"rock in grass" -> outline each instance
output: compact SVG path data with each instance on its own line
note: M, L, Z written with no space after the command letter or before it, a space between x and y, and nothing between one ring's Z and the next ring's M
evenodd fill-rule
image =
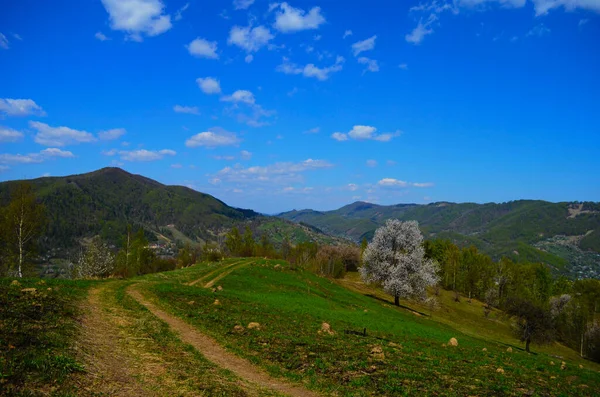
M221 305L220 301L217 299L216 299L213 304L214 305Z
M244 327L240 325L235 325L233 329L234 331L235 332L240 333L244 331Z
M385 355L381 346L375 346L371 349L370 354L373 359L379 360L383 360L385 359Z
M260 325L258 322L250 322L247 327L249 329L255 329L260 330L261 326Z
M450 339L448 343L448 346L458 346L458 342L456 338L455 339L454 337Z
M335 331L332 330L330 324L323 322L321 326L321 328L318 332L318 334L322 334L333 335L335 334Z
M565 370L567 366L566 364L567 363L563 361L561 364L561 370Z
M503 374L506 372L502 369L504 368L499 368L495 371L498 373Z
M579 367L581 369L583 369L583 365L580 364Z
M509 353L512 353L513 351L512 347L508 347L506 351Z
M554 361L550 361L550 365L554 366L555 365Z
M487 352L487 348L483 348L482 350L483 352Z
M222 291L223 290L222 286L219 285L219 287L218 285L216 289L219 291Z
M22 285L18 282L20 281L14 280L13 280L10 285L10 286L19 287Z
M188 305L192 305L196 302L192 300L190 301L188 301L187 303Z
M35 294L37 291L37 289L35 288L25 288L20 291L22 292L31 293Z

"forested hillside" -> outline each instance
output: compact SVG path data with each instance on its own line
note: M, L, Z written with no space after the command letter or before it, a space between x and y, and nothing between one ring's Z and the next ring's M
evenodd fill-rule
M575 276L600 276L600 203L553 203L542 201L520 200L498 204L452 203L442 202L425 205L407 204L384 206L363 202L356 202L333 211L320 212L311 210L293 211L280 214L282 218L312 225L328 233L358 241L371 238L376 228L380 226L388 219L417 220L427 238L447 238L460 245L464 246L472 244L495 258L507 256L517 261L539 261L553 266L555 270Z

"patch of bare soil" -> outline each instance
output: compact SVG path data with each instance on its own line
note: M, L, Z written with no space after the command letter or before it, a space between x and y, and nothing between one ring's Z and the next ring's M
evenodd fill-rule
M245 360L227 351L214 340L196 329L182 320L163 311L149 301L137 290L132 286L127 289L128 294L149 310L153 314L166 323L178 334L182 341L192 346L196 349L210 361L223 368L231 371L241 378L269 389L292 396L317 396L317 394L306 389L299 385L295 385L273 378L263 371Z
M99 297L100 290L95 288L90 290L88 299L84 308L85 313L81 322L81 335L78 348L84 362L87 373L76 380L82 394L116 396L147 396L151 394L145 389L140 381L135 377L133 360L119 350L119 330L102 308Z

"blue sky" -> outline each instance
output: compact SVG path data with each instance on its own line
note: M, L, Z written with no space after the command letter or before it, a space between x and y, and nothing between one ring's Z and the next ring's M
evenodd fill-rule
M273 213L297 208L332 209L360 199L383 204L441 201L500 202L523 198L556 201L600 201L600 0L483 0L370 2L314 1L269 2L260 0L212 1L161 0L9 1L0 4L0 180L67 175L114 165L168 184L181 184L215 196L232 205Z

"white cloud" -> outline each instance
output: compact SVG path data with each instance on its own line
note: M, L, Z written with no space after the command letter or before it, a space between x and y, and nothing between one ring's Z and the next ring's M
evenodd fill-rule
M321 13L320 7L313 7L308 13L301 9L292 7L287 2L271 4L268 11L279 8L275 15L275 20L274 27L281 32L286 33L290 33L305 30L314 29L318 29L320 25L327 22Z
M181 169L182 167L182 165L177 163L175 164L171 164L171 166L170 167L174 169Z
M233 94L226 96L221 97L221 101L231 102L238 103L243 103L251 105L255 104L255 100L254 96L251 91L245 90L236 90Z
M240 184L262 184L269 185L273 184L286 185L293 183L303 181L303 172L326 169L334 165L324 160L318 160L308 159L299 163L287 162L282 162L264 166L254 166L245 168L241 166L230 167L226 167L219 171L211 180L213 184L225 182Z
M568 11L573 11L576 9L582 9L596 12L600 14L600 1L596 0L532 0L535 8L536 15L538 16L547 14L550 10L555 9L562 7Z
M29 116L27 115L45 116L46 114L41 107L36 104L33 100L29 99L20 99L0 98L0 113L4 113L8 116Z
M126 151L119 151L118 153L122 161L139 162L144 162L160 160L166 156L172 156L177 155L175 151L169 149L165 149L156 151L152 151L144 149L138 149L140 150Z
M250 63L252 62L254 58L252 54L248 54L244 59L246 63Z
M248 151L244 150L243 149L240 153L240 155L241 159L246 160L250 160L252 157L252 153Z
M433 29L430 27L431 23L428 21L424 23L421 19L415 28L410 33L405 36L406 41L413 44L420 44L426 36L433 33Z
M578 27L580 27L580 28L587 24L589 21L589 19L585 18L581 19L580 19L578 23Z
M110 25L112 29L127 32L129 38L135 41L142 41L142 34L150 37L159 35L167 31L172 27L170 15L164 14L164 4L159 0L101 0L110 18Z
M372 160L366 160L366 165L369 167L376 167L378 164L379 163L375 160L370 159Z
M201 90L206 94L217 94L221 93L220 82L216 79L211 77L208 77L204 78L198 78L196 81Z
M37 131L34 140L36 143L47 146L56 146L60 147L74 144L94 142L96 139L90 132L75 130L64 126L56 127L52 127L44 123L34 121L30 121L29 126Z
M358 185L354 184L355 183L351 183L347 185L346 188L347 189L351 191L356 191L358 189Z
M189 44L185 46L187 47L189 53L195 57L211 59L218 59L219 57L217 53L217 41L212 42L199 37L198 37Z
M177 113L191 114L198 115L200 114L199 111L198 107L183 106L179 105L174 105L173 110Z
M371 37L362 41L359 41L353 44L352 45L352 50L355 57L362 52L366 51L371 50L375 47L375 43L377 36L375 35Z
M228 41L228 45L235 45L243 49L247 52L256 52L261 48L265 46L274 38L269 29L261 25L253 28L250 26L245 27L237 26L233 26L230 31Z
M328 79L331 74L342 70L342 66L345 61L344 57L338 56L334 64L328 67L320 68L311 63L306 65L303 67L290 62L290 60L286 57L283 58L283 63L276 67L276 71L288 74L301 74L306 77L313 77L323 81Z
M72 152L68 151L64 151L56 148L48 148L43 150L38 153L32 153L24 155L18 154L0 154L0 163L7 164L26 164L41 163L47 160L58 157L63 158L70 158L75 157Z
M233 0L233 6L235 10L243 10L248 8L256 1L254 0Z
M0 165L0 172L3 172L8 170L9 169L11 168L9 167L4 165Z
M229 155L227 156L212 156L217 160L222 160L231 161L235 160L235 156Z
M0 142L4 143L9 142L16 142L22 139L24 135L24 134L16 130L6 127L0 126Z
M313 128L312 128L304 132L306 134L315 134L320 132L320 127L315 127Z
M176 11L175 15L174 16L174 20L177 21L181 20L183 17L183 12L187 10L189 7L190 3L186 3L186 4Z
M407 187L409 186L408 182L403 181L392 178L382 178L378 183L379 186L384 187L394 187L398 188L398 187L402 188Z
M374 72L378 72L379 70L379 66L377 61L366 57L361 57L356 61L361 64L365 64L367 68L363 71L365 72L367 71Z
M122 136L127 132L124 128L117 128L99 132L97 137L101 140L113 140L117 139Z
M334 139L338 141L346 141L348 140L348 136L346 134L338 132L335 132L330 136Z
M22 41L23 40L21 36L20 35L16 33L12 33L12 36L16 39L20 41Z
M196 134L186 140L185 145L190 148L201 147L205 147L212 148L220 146L231 146L238 145L241 141L235 134L218 127L214 127L207 131Z
M347 37L352 35L353 34L352 30L346 30L343 35L342 38L345 39Z
M111 39L109 38L101 32L97 32L95 35L95 38L101 41L106 41Z
M550 29L546 27L546 26L542 23L533 27L526 35L527 37L538 36L536 37L541 37L550 34Z
M408 65L405 63L401 63L403 64L399 64L398 67L403 70L407 70L408 69Z
M429 182L425 183L413 183L400 180L392 178L383 178L376 184L380 187L387 188L405 188L410 187L425 188L434 186L434 184Z
M393 166L397 164L397 162L393 160L387 160L386 163L388 166Z
M0 48L7 49L9 49L9 42L5 35L1 33L0 34Z
M330 136L334 139L338 141L345 141L351 138L357 140L374 140L382 142L388 142L394 137L401 135L401 131L397 130L395 133L390 133L376 134L377 129L375 127L362 125L355 125L347 134L336 132Z

